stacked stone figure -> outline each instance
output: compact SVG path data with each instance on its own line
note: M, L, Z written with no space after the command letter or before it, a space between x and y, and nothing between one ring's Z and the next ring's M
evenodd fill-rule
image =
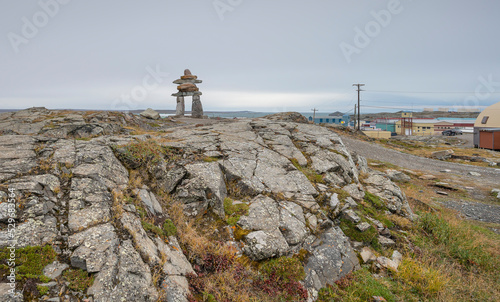
M202 83L202 81L197 79L197 76L191 74L190 70L186 69L183 76L179 79L176 80L172 83L180 85L177 86L178 92L171 95L177 97L176 116L184 116L185 112L185 107L184 96L192 96L192 118L203 118L203 109L200 98L201 93L196 85L197 84Z

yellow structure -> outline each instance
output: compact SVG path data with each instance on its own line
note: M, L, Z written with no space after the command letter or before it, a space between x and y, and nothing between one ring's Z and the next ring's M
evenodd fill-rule
M497 103L492 105L491 105L481 112L476 121L474 125L475 128L500 128L500 102Z
M374 138L380 138L387 139L391 138L391 132L389 131L377 131L373 130L375 131L362 131L363 133L369 137Z
M448 122L444 121L440 121L442 122L435 123L434 126L434 130L435 134L442 134L442 132L446 130L453 129L455 128L453 123Z
M412 128L410 134L411 135L421 136L434 135L434 128L435 122L433 121L423 121L413 120L412 124ZM397 121L396 124L396 133L401 133L401 127L402 121ZM405 132L408 133L408 131Z
M480 113L474 125L474 146L477 147L490 149L495 150L500 150L500 102L499 102L488 107Z

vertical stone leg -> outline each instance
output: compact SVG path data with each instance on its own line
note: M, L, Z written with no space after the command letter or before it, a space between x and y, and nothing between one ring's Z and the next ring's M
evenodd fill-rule
M184 97L182 96L178 96L177 99L176 116L184 116L185 112L185 106Z
M192 117L195 118L203 118L203 110L201 102L200 97L199 95L195 95L193 96L192 105Z

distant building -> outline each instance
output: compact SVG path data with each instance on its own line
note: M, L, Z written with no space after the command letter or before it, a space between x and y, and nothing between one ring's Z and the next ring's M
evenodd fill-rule
M494 150L500 150L500 102L485 108L487 109L483 110L476 120L474 127L474 146L476 147Z
M427 136L434 135L434 125L439 121L435 119L413 119L410 125L408 122L405 128L403 132L402 123L405 121L403 120L396 122L396 133L401 134L399 133L403 133L406 135Z
M326 124L336 124L348 126L350 121L350 116L348 115L344 115L340 116L316 116L314 120L314 123L319 124L325 123ZM314 117L310 116L309 116L308 120L312 122Z
M448 112L449 110L449 108L443 107L442 108L438 108L438 110L436 111L443 112Z
M423 111L426 112L432 112L435 110L432 108L424 108Z
M446 121L439 121L434 124L434 130L435 134L441 134L443 131L455 128L453 123Z
M388 139L391 138L391 134L392 135L390 131L372 130L363 130L362 132L369 137L374 138Z
M478 108L460 108L456 110L458 111L456 112L463 113L477 113L482 111Z

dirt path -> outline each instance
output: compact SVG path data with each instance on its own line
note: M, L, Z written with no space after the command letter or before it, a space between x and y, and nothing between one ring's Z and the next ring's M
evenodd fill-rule
M457 177L464 180L468 180L476 183L491 186L496 188L500 188L500 169L494 168L490 168L447 162L420 157L386 148L377 144L358 140L347 136L341 135L342 139L350 151L354 151L366 158L386 162L408 169L423 171L436 175L439 174L444 170L451 170L448 175ZM475 172L481 174L481 176L475 176L469 175L469 172Z

